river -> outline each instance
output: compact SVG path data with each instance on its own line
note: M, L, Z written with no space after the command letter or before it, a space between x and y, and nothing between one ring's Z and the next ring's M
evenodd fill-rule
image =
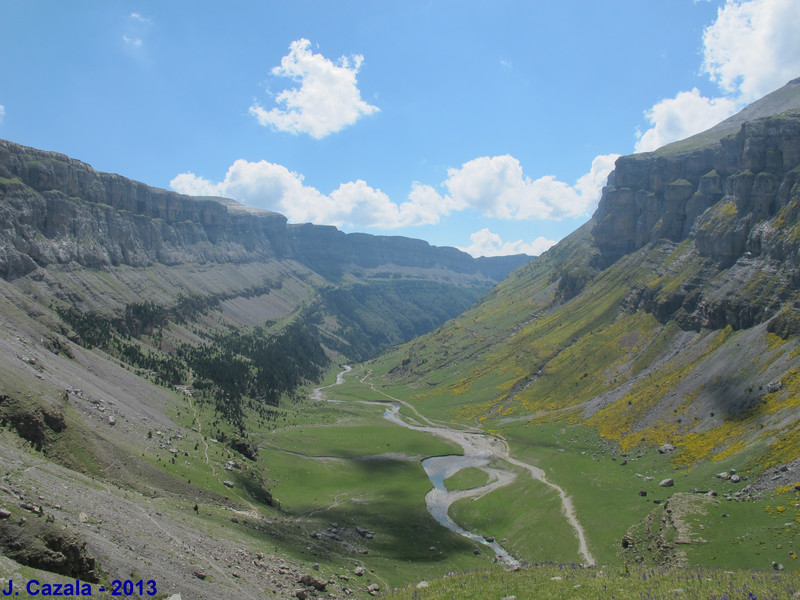
M464 455L452 455L426 458L421 463L433 486L425 497L427 509L434 519L445 527L466 538L491 548L499 561L514 569L521 563L492 537L486 537L466 530L453 521L449 514L449 508L454 502L467 498L477 499L501 487L511 484L518 476L514 470L499 467L504 463L515 466L528 472L532 478L552 488L559 494L564 515L575 532L579 545L579 552L587 565L595 565L595 560L589 551L584 531L576 515L571 499L560 486L548 481L542 468L511 458L508 445L503 439L480 432L457 429L433 423L422 415L411 405L376 388L367 380L369 374L360 381L377 393L386 397L386 401L363 403L384 405L384 417L387 421L406 428L431 434L461 446ZM483 470L489 477L488 484L467 490L447 490L444 481L466 467L473 467ZM412 423L400 414L401 405L412 411L423 425ZM322 387L312 392L312 399L326 400ZM345 375L352 368L345 366L334 385L342 383Z

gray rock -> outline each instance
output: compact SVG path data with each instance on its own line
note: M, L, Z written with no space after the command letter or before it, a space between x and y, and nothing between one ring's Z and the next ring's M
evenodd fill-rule
M767 384L766 389L766 393L773 393L779 391L784 387L782 381L778 380L779 381L774 381Z
M301 577L298 583L311 587L319 591L324 591L328 582L321 579L308 574Z
M659 483L660 488L661 487L670 487L674 486L674 481L671 477L663 480Z

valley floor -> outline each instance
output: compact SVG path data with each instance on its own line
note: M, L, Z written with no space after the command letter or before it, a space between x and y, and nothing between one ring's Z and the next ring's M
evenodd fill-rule
M687 469L674 467L669 456L650 449L625 456L614 443L602 440L590 428L562 423L510 421L485 431L431 416L415 400L415 389L391 385L364 366L329 375L325 385L297 404L284 406L270 419L252 419L247 432L259 451L256 461L246 460L212 438L226 430L211 408L179 392L164 410L174 428L149 431L117 412L121 427L131 428L130 441L139 436L138 459L108 460L100 472L80 474L54 464L6 429L0 430L3 504L12 514L11 521L45 522L78 533L100 565L100 581L107 586L114 579L157 582L158 597L209 598L293 598L302 589L309 595L364 598L399 588L394 597L450 598L531 597L524 590L537 590L536 597L585 597L563 589L596 592L603 585L618 598L637 598L681 588L706 598L727 589L754 590L758 597L782 598L800 588L797 553L800 526L800 499L790 486L752 495L736 495L744 486L716 476L734 469L744 478L751 476L744 455ZM440 473L446 511L456 526L448 530L430 511L433 492L425 459L465 454L480 459ZM69 582L70 578L27 567L0 555L0 574L24 595L24 581ZM150 465L148 485L136 489L125 472ZM499 543L510 559L495 555ZM726 580L725 571L736 571L735 580ZM439 579L449 572L466 575ZM264 501L267 488L273 505Z

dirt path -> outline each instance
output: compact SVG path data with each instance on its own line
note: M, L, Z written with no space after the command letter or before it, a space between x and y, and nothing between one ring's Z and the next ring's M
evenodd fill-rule
M578 519L571 499L561 487L547 480L544 471L539 468L510 457L507 443L503 440L505 448L505 454L503 459L511 464L527 470L531 473L532 478L541 482L555 490L559 495L561 499L563 512L571 526L575 530L579 543L579 551L588 565L595 565L596 562L589 550L584 530Z
M203 445L204 449L204 459L206 464L211 468L213 476L219 481L219 477L213 464L210 462L208 454L208 444L205 438L202 434L202 425L197 414L197 411L194 405L191 391L185 388L180 388L180 389L186 397L193 414L193 418L199 438Z
M579 545L579 552L587 565L594 565L596 561L589 550L584 530L578 519L571 499L561 487L547 480L545 472L540 468L511 457L509 446L505 440L476 430L461 430L434 423L416 410L413 406L378 389L368 380L371 374L367 373L360 381L377 393L387 398L387 402L376 402L375 404L390 404L383 417L400 426L435 435L462 447L465 457L452 457L467 459L449 467L447 477L467 466L476 466L489 474L490 482L484 486L469 490L449 491L443 485L434 487L425 498L432 515L441 523L452 530L471 539L492 546L500 560L513 566L517 561L500 546L463 529L452 521L447 513L452 503L465 498L479 498L514 481L517 473L502 469L489 467L490 462L495 464L504 462L527 471L533 479L543 483L556 491L561 499L563 514L575 532ZM411 423L399 413L401 406L409 408L424 425ZM351 370L348 366L337 378L337 384L343 380L345 374ZM318 388L315 399L324 400L323 388Z

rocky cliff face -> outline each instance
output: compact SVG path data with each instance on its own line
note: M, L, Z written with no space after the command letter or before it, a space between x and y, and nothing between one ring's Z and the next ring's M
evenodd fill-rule
M632 290L629 303L632 308L645 308L664 322L675 317L683 328L722 327L746 328L773 317L781 305L792 297L800 283L800 109L794 108L777 115L736 122L738 129L730 134L731 126L719 127L656 152L619 158L594 217L594 240L599 252L598 266L605 267L638 250L658 245L678 246L684 250L681 266L662 271L671 278L669 286L657 283ZM800 106L800 79L781 90L781 99L794 98L794 106ZM759 115L758 102L746 112Z
M523 256L478 261L457 249L433 247L425 242L408 238L345 234L335 228L311 225L287 225L286 217L269 211L228 210L236 204L224 199L195 198L148 186L117 175L97 172L86 164L60 154L42 151L0 140L0 242L4 251L0 256L0 277L10 281L46 265L71 263L92 268L120 265L145 266L157 263L171 265L188 262L240 263L272 259L294 259L322 275L336 277L353 268L374 268L384 264L430 269L440 268L496 281L530 258Z
M597 222L593 235L604 259L609 263L660 238L678 242L687 238L694 239L700 253L730 266L746 252L758 254L765 252L782 260L788 258L797 261L798 242L783 236L778 223L767 224L798 200L800 175L800 110L743 124L739 132L721 140L719 146L672 154L650 153L619 158L594 218Z
M510 443L539 444L538 424L558 422L562 435L577 422L596 429L601 436L617 443L634 460L668 443L674 467L688 467L706 459L747 461L757 471L765 465L784 464L790 473L800 459L798 407L800 375L797 368L800 322L800 110L768 114L777 105L769 97L722 126L655 152L619 158L593 220L508 278L461 316L376 361L396 385L415 385L420 406L435 406L439 415L505 432ZM800 106L800 79L778 92L778 106Z

